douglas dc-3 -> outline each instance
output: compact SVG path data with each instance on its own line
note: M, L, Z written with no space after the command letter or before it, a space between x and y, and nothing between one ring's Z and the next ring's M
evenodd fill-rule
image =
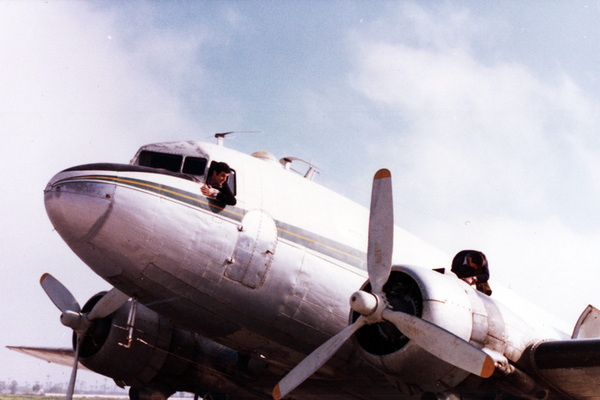
M67 398L72 397L78 365L113 379L121 387L129 386L130 399L165 400L179 390L211 398L375 399L600 399L600 311L589 305L573 330L559 325L532 306L496 285L490 298L449 272L449 257L393 224L391 173L381 169L374 176L370 211L312 181L316 168L308 162L308 173L296 173L295 158L278 159L263 151L249 156L224 147L221 133L218 143L180 142L143 145L129 164L88 164L67 169L52 177L44 192L46 211L57 232L84 263L114 288L93 296L82 308L65 287L50 274L43 274L40 284L61 312L61 323L73 329L73 349L18 347L12 349L73 367ZM231 168L228 183L238 202L230 206L202 194L201 189L214 162L226 162Z

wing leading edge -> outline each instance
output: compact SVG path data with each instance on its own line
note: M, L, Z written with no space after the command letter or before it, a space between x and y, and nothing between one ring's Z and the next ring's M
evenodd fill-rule
M74 351L70 348L59 348L37 347L13 346L6 346L8 349L41 359L49 362L71 367L73 366L74 358ZM79 368L89 370L80 363L79 364Z
M545 382L564 394L577 398L600 399L600 310L589 305L581 315L575 327L571 340L556 340L539 342L533 345L528 353L530 367L536 375L542 378Z

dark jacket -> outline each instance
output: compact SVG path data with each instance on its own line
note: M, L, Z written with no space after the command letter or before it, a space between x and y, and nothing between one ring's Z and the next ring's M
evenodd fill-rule
M217 200L227 205L234 206L237 202L237 201L234 195L226 182L220 187L219 187L215 185L211 185L211 187L216 189L220 191L219 192L216 196L216 200Z

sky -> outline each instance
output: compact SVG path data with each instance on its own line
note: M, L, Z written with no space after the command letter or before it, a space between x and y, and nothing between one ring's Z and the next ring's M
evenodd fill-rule
M59 313L38 284L42 274L49 271L69 288L81 304L108 285L82 263L53 230L43 207L43 189L52 176L64 168L92 162L129 162L140 146L154 142L189 140L215 142L214 132L241 131L226 140L226 146L247 153L265 149L278 157L293 156L313 161L322 171L316 181L368 207L372 175L382 166L392 170L396 223L450 255L466 248L482 250L489 260L493 285L502 285L573 325L588 303L600 307L600 294L596 288L600 263L600 99L600 1L250 1L189 2L115 1L84 2L0 1L0 157L2 161L0 212L0 290L2 330L0 336L0 381L16 380L20 383L68 382L70 371L5 349L9 345L69 347L71 331L60 324ZM98 374L79 374L88 386L105 382Z

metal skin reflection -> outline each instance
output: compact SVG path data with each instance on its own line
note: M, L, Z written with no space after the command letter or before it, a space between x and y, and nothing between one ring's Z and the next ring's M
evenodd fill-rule
M154 353L136 378L114 378L121 386L131 386L131 398L166 398L176 391L185 390L201 395L216 393L244 398L261 398L286 396L296 399L337 396L341 398L473 398L504 393L529 398L542 398L563 392L580 399L600 387L597 380L580 390L535 363L535 349L538 342L569 343L570 336L565 329L530 315L542 315L532 306L523 303L515 310L511 296L495 288L493 299L478 292L448 271L433 271L448 266L451 258L392 224L391 187L389 171L376 174L372 196L390 196L370 211L312 181L315 173L298 174L288 165L296 158L286 157L280 162L265 152L253 157L217 145L195 142L175 142L143 146L129 164L91 164L71 168L54 175L43 192L47 213L57 232L86 265L111 285L128 299L107 316L112 333L98 340L96 352L80 354L82 364L107 376L111 376L110 361ZM199 184L206 178L201 171L191 174L139 164L142 151L195 159L195 165L209 165L213 161L225 162L233 169L236 206L227 206L202 195ZM182 355L180 348L192 349L185 359L200 366L178 373L173 354ZM70 295L65 287L44 287L55 304ZM96 325L103 319L87 318L93 310L80 311L57 305L64 314L79 313ZM84 337L92 335L89 326L78 333ZM375 184L380 180L390 187L382 190ZM133 344L126 348L127 331Z

